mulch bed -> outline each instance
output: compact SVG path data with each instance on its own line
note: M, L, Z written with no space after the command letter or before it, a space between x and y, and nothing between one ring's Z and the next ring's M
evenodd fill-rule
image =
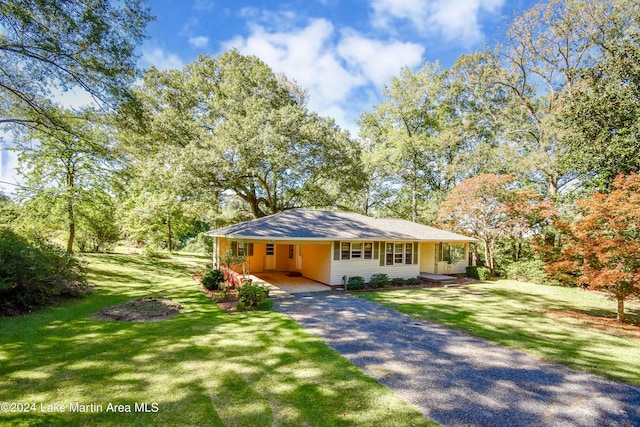
M207 289L202 286L201 281L202 274L195 274L190 277L199 284L200 290L204 293L216 303L220 308L229 313L237 311L238 297L236 288L229 291L229 299L221 301L221 291L212 291Z
M161 297L148 297L130 301L117 305L104 308L94 315L96 319L108 321L115 321L138 322L160 321L165 320L179 314L182 308L180 303L170 300L172 299Z

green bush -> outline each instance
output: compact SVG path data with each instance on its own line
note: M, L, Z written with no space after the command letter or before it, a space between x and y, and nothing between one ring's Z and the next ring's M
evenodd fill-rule
M348 278L347 285L347 290L357 290L364 289L365 285L364 277L360 276L353 276Z
M0 228L0 315L13 315L27 312L34 308L54 304L62 299L80 296L88 290L87 281L80 262L61 248L42 240L31 242L7 228Z
M409 278L405 280L405 284L411 286L416 286L421 284L421 280L416 277L412 277L414 278Z
M394 278L391 280L391 284L394 286L398 286L398 287L406 285L406 280L403 278Z
M389 278L387 274L382 273L380 274L376 274L372 275L370 280L369 285L372 288L381 288L385 286L390 282Z
M481 266L466 266L466 274L468 277L480 280L485 280L489 279L491 274L489 268Z
M239 309L258 310L263 310L271 308L272 304L272 301L268 300L269 288L266 286L244 282L238 289Z
M219 290L221 282L224 282L224 275L222 271L218 269L213 269L206 271L202 277L201 282L204 288L208 290Z
M540 260L528 260L526 261L520 261L512 263L505 268L505 273L507 278L510 279L524 281L539 284L544 284L549 280L544 267L544 263Z

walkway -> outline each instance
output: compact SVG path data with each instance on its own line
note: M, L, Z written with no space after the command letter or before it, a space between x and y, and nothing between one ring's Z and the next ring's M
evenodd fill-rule
M372 302L348 295L336 293L300 294L291 298L276 300L276 307L318 336L365 372L419 408L424 415L446 426L640 426L640 388L608 381L597 376L542 362L532 357L432 323L416 320Z

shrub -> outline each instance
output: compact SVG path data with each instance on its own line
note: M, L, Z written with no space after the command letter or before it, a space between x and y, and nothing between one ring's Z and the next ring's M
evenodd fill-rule
M480 266L466 266L466 274L468 277L480 280L486 280L490 278L490 269L486 267Z
M142 254L143 256L151 258L164 259L168 258L168 257L167 253L163 251L156 246L152 244L145 246L143 250L142 249Z
M206 271L202 277L201 282L204 287L209 290L217 290L220 288L220 284L224 281L224 275L222 271L218 269L212 269L207 271Z
M389 278L387 274L382 273L380 274L376 274L372 275L370 280L369 285L372 288L381 288L385 286L390 282Z
M365 286L365 282L363 277L361 276L353 276L348 278L347 285L347 290L356 290L363 289Z
M507 278L510 279L530 282L540 284L547 282L548 278L544 267L544 263L540 260L530 260L526 261L520 261L512 263L505 268L505 273Z
M269 292L269 288L266 286L244 282L238 289L239 309L260 310L269 309L273 303L268 298Z
M0 228L0 314L7 315L19 314L40 306L55 304L61 299L80 296L88 289L86 277L79 261L59 247L42 240L38 240L32 243L23 237L6 228Z
M394 278L391 280L391 284L394 286L399 286L397 287L403 286L406 284L406 280L403 278Z
M410 286L414 286L422 284L421 283L420 279L416 278L418 277L413 277L405 280L405 284Z

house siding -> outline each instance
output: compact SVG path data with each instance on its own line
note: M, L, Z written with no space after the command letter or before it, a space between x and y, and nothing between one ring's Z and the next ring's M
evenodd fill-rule
M305 277L326 284L331 284L331 245L327 243L328 244L306 244L302 246L302 267L301 274Z
M380 242L381 246L379 250L378 259L361 259L335 260L331 257L331 285L339 285L343 283L343 277L347 278L355 276L362 276L366 282L369 282L374 274L387 274L390 279L397 278L403 278L405 279L418 277L420 270L420 263L414 264L380 265L380 257L385 257L384 246L385 242ZM399 241L392 243L400 243Z

